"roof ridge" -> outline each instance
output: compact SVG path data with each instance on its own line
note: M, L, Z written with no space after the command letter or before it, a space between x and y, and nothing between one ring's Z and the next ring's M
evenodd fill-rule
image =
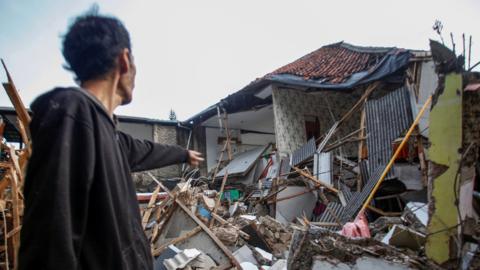
M381 54L386 53L393 49L397 49L397 47L390 47L370 46L365 46L355 45L342 41L339 42L326 45L321 48L328 47L340 47L353 51L363 53L379 53Z

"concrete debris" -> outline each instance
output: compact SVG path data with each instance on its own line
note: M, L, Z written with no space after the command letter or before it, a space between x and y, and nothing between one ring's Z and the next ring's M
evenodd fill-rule
M325 269L348 269L372 269L364 267L371 266L373 262L383 261L377 265L397 267L396 269L441 269L439 266L425 258L418 256L415 252L408 250L400 250L393 247L374 240L365 238L361 239L353 239L347 238L338 234L321 229L311 229L305 232L302 232L296 235L301 241L293 241L297 244L292 248L298 251L293 256L289 256L288 269L321 269L313 267L325 267Z
M260 269L256 266L256 264L249 262L244 262L239 265L241 265L241 269L244 270L256 270Z
M312 270L382 270L386 269L393 270L408 270L415 269L398 263L385 261L380 259L368 257L363 257L359 258L351 265L343 263L334 264L326 260L321 256L316 256L313 263Z
M190 262L187 265L183 270L209 270L213 269L218 266L217 265L213 259L209 256L203 253L202 253Z
M226 227L216 227L212 229L212 231L225 245L230 246L235 246L238 240L239 236L239 235L238 231L231 227L230 228Z
M387 244L402 248L408 248L414 250L420 250L425 243L425 235L417 232L407 227L400 225L394 225L387 235L383 238L382 242Z
M259 226L259 231L264 237L267 242L272 249L272 252L278 257L282 257L283 253L287 250L292 236L292 232L286 227L276 220L268 216L264 216L259 218L260 225Z
M253 252L247 245L243 245L242 247L236 250L233 254L234 256L240 264L245 263L243 262L248 262L252 263L256 265L257 263L256 259L253 254Z
M271 265L273 259L273 255L257 247L256 247L252 249L253 254L257 262L261 265Z

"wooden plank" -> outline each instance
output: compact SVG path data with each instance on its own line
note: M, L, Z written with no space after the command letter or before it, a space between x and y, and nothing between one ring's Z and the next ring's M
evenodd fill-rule
M7 173L2 180L1 178L0 185L0 199L3 199L4 195L4 192L6 188L7 188L10 183L10 179L9 179L10 177Z
M159 181L150 173L147 173L170 197L174 199L177 205L182 208L183 211L199 225L202 229L214 242L223 252L235 267L241 269L240 265L231 252L213 233L209 228L184 205L181 201L174 197L174 195Z
M11 193L12 199L12 211L13 227L16 228L20 226L19 205L17 184L18 182L16 173L11 170L12 169L9 170L10 178ZM15 234L12 238L13 250L13 261L16 262L18 257L18 250L20 242L20 236L19 234Z
M334 223L322 222L310 222L310 225L313 225L323 227L338 227L339 225L338 223ZM341 224L340 226L342 226Z
M145 231L146 225L147 225L150 218L151 214L152 213L154 204L156 204L156 200L160 189L159 185L154 191L151 197L144 214L142 220L142 226Z
M378 208L374 207L370 205L367 208L372 211L380 215L390 217L397 217L402 215L402 212L386 212Z
M172 206L169 208L168 208L164 218L162 219L161 223L158 223L159 225L156 230L152 235L151 242L152 244L156 241L160 234L158 233L162 231L164 227L172 216L177 206L174 201ZM153 237L154 236L156 237Z
M229 259L233 265L239 269L241 269L239 264L236 259L231 252L214 234L204 223L200 220L181 202L177 199L176 200L177 204L183 209L185 213L191 217L209 236L217 245L224 253Z
M222 162L223 156L225 151L227 150L228 144L229 143L227 139L222 150L220 154L220 155L219 159L215 168L214 175L213 173L212 179L214 179L214 181L219 170L220 166Z
M212 212L214 214L216 214L217 211L219 206L220 206L221 198L223 194L226 181L228 178L228 171L225 171L225 173L222 182L221 186L220 191L217 195L215 206ZM214 224L214 220L213 218L210 222L209 227L212 227Z
M29 129L29 124L31 120L30 116L27 111L25 106L24 105L16 88L12 78L6 66L6 65L2 58L1 61L6 73L8 81L8 83L4 83L3 85L14 107L16 112L26 131L27 135L26 137L30 137L29 134L30 134Z
M22 226L19 226L17 227L9 232L8 232L6 236L8 240L9 237L10 238L20 232Z
M364 140L360 140L359 142L358 149L358 164L360 164L360 162L366 158L367 152L367 148ZM360 127L360 131L361 129L359 136L364 138L366 134L365 130L366 124L366 117L365 108L363 108L361 114ZM360 172L357 176L357 192L360 192L362 188L362 176Z
M248 240L251 237L246 233L244 232L240 229L231 223L227 221L221 217L217 214L215 213L211 213L212 217L217 220L220 224L229 226L236 230L241 237Z
M0 206L0 212L1 210L4 225L3 228L3 234L6 235L7 235L7 221L5 213L5 203L1 203ZM9 268L9 264L8 245L8 238L6 237L4 237L5 259L5 264L6 268L4 269L8 270Z
M174 245L182 242L191 237L192 237L201 231L202 231L202 228L199 226L195 227L195 228L181 236L174 239L153 250L152 253L154 257L158 256L170 245Z
M339 193L339 190L338 190L332 186L325 183L321 181L316 179L311 175L296 167L292 167L295 171L304 177L310 180L316 184L318 186L322 186L331 191L335 193Z
M268 204L271 204L286 200L290 199L303 195L307 193L309 193L317 189L318 188L311 188L306 190L305 190L301 192L284 197L278 198L277 198L274 200L268 202Z
M17 181L18 179L17 185L20 186L23 182L23 178L22 171L19 165L18 158L14 147L13 146L9 146L8 149L9 150L11 165L12 163L15 172L17 176Z

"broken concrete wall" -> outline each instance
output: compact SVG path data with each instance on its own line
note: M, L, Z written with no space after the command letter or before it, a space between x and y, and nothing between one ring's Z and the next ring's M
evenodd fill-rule
M441 86L437 91L430 114L430 125L429 140L431 144L428 150L430 160L429 169L429 209L430 221L427 228L428 237L426 247L426 255L438 263L443 264L456 261L464 258L467 245L469 241L468 224L478 222L478 214L474 208L473 193L478 177L476 170L479 160L480 130L480 109L478 105L480 101L480 91L477 85L480 80L480 75L476 73L465 73L461 74L452 72L442 77Z
M336 91L324 91L312 93L308 93L302 90L291 89L289 88L273 87L274 116L277 147L281 155L285 156L299 148L309 140L306 136L305 121L307 117L318 117L320 124L320 135L326 133L336 120L339 120L355 103L363 91L359 89L352 92L351 91L343 93ZM345 123L331 141L332 142L353 131L359 128L360 122L360 114L356 114ZM357 144L348 144L343 146L343 150L347 156L356 156L357 148Z
M458 250L456 246L458 235L458 209L455 204L458 196L458 175L461 156L460 150L462 146L462 96L463 90L461 74L453 73L446 75L445 80L444 87L438 90L436 102L433 103L430 113L429 138L431 145L428 150L430 160L429 171L429 211L430 217L427 229L428 234L426 246L426 252L427 256L436 262L442 264L452 259L456 259Z

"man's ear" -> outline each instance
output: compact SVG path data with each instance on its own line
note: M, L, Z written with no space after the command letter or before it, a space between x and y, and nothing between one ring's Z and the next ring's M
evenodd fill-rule
M120 74L122 75L128 73L128 72L130 68L130 53L128 49L126 48L125 47L119 56L119 64Z

